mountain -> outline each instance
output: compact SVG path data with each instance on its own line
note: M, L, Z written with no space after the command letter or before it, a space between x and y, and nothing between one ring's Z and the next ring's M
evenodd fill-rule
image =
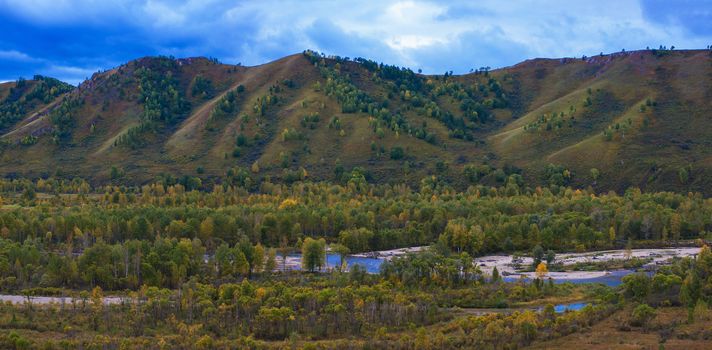
M269 176L272 182L301 180L342 180L362 175L370 182L419 184L424 177L462 187L472 184L523 186L558 184L622 191L631 186L652 190L700 191L712 195L712 70L712 56L709 50L644 50L581 58L535 59L497 70L481 69L467 75L425 75L368 60L324 56L308 51L255 67L228 65L204 58L145 57L95 75L75 88L51 78L37 76L31 80L0 84L0 175L15 177L80 176L97 183L142 184L160 177L192 175L207 184L227 178L242 183Z

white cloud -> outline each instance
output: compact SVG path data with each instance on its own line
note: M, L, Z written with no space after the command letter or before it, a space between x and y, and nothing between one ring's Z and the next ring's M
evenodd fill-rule
M22 52L15 50L0 50L0 59L6 60L21 61L28 62L32 61L36 61L39 59L36 59Z
M591 1L549 0L524 0L512 1L490 0L471 1L399 0L377 0L353 2L327 1L139 0L0 0L0 10L46 26L69 24L80 27L88 23L119 29L115 35L128 43L141 42L141 49L154 48L157 53L184 56L208 55L220 58L230 63L258 64L309 48L344 56L363 56L388 63L424 69L427 73L440 73L446 70L462 72L481 65L506 66L531 57L580 56L663 44L691 48L701 48L712 43L712 34L691 35L682 21L651 22L650 7L638 2L655 0L605 0ZM18 49L0 52L0 58L20 60L32 58ZM88 75L90 69L82 69L64 74ZM76 68L79 64L68 60L62 64Z
M30 20L45 24L57 24L70 23L78 21L92 22L99 20L105 20L109 18L118 18L126 15L126 7L137 1L105 0L0 0L0 6L4 8L3 10L20 16Z
M40 74L47 76L55 77L58 79L76 86L94 73L100 70L99 68L91 68L71 66L57 65L51 65L41 70Z
M143 11L153 20L154 25L158 26L177 25L183 24L186 19L186 15L180 11L180 8L173 7L159 1L153 1L149 0L143 7Z
M389 38L385 42L388 46L396 50L418 49L419 48L431 46L437 44L443 44L447 42L447 41L440 38L430 36L412 35L403 35Z

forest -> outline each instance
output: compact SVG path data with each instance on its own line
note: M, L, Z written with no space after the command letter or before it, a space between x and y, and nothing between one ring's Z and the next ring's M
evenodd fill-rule
M418 190L404 185L372 185L356 174L344 184L300 181L290 185L249 181L249 173L241 181L227 181L210 189L190 189L171 178L142 186L93 186L81 179L0 179L0 291L5 295L25 295L27 303L0 305L0 327L9 331L0 337L0 345L11 348L250 348L259 349L306 348L455 348L489 346L496 349L519 348L566 337L611 317L618 317L631 329L648 330L658 308L686 308L689 322L704 322L712 294L712 255L705 246L697 257L682 259L652 275L643 273L625 276L621 287L557 283L546 277L546 267L537 266L537 278L532 281L506 279L475 264L473 257L503 253L532 256L540 266L560 252L705 244L712 237L712 202L698 194L646 193L632 187L621 195L558 186L523 188L471 186L463 192L447 186L433 186L425 179ZM383 263L377 273L369 273L360 265L326 268L326 253L347 257L351 254L414 246L430 246L424 251L399 256ZM579 311L556 313L552 305L572 300L585 300L590 304ZM29 302L35 296L66 298L46 306ZM301 255L301 270L285 269L288 256ZM476 310L504 310L490 314Z

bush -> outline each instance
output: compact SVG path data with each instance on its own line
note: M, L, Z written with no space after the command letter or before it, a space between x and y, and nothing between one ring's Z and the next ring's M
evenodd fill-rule
M630 297L637 301L641 301L645 300L648 296L650 292L651 284L651 279L644 273L634 273L636 274L631 274L624 277L622 279L625 294Z
M197 97L205 99L211 98L214 94L214 89L212 83L212 81L200 75L199 75L194 78L191 93L192 97Z
M405 154L405 153L402 147L392 147L390 151L390 158L394 160L399 160L404 158Z
M641 304L634 308L631 315L631 325L636 326L645 326L656 316L656 312L653 308L646 304Z

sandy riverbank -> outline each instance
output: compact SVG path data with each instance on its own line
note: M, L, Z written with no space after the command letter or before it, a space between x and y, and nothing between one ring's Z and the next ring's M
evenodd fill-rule
M515 263L513 255L490 255L474 258L474 262L485 274L490 274L495 265L500 273L511 277L521 276L529 278L535 278L534 272L522 272L519 267L524 267L532 264L534 260L530 257L520 257ZM556 262L568 267L577 263L603 262L626 259L626 251L622 249L579 253L560 253L556 255ZM631 257L638 258L650 258L649 265L657 265L666 263L675 257L688 257L696 255L700 248L694 247L684 247L680 248L638 249L631 250ZM410 253L415 253L425 250L428 246L417 246L381 251L376 251L354 254L348 256L354 258L387 260ZM563 272L549 272L546 276L554 279L587 279L598 278L608 275L610 271L567 271ZM296 254L288 256L284 262L281 257L277 257L277 270L298 270L301 265L301 256Z
M517 270L517 265L524 267L532 264L534 260L530 257L522 257L515 262L512 255L492 255L475 258L475 262L485 274L490 274L495 266L501 274L507 275L522 276L530 278L536 277L533 272L521 272ZM602 251L579 253L560 253L556 255L556 262L564 265L564 266L588 262L602 262L626 259L626 250L609 250L607 251ZM648 265L657 265L666 263L675 257L688 257L693 256L699 253L700 248L695 247L679 248L639 249L632 250L631 257L640 258L649 258L653 260ZM608 271L568 271L564 272L549 272L547 276L556 279L586 279L602 277L608 274Z
M355 257L370 258L375 258L380 259L387 260L410 253L417 253L429 247L427 246L417 246L413 247L409 247L390 250L368 252L350 255Z

